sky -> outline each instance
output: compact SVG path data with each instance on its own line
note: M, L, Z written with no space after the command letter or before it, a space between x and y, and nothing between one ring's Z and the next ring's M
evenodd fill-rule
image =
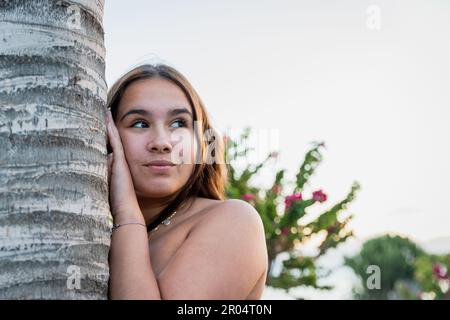
M254 181L261 185L269 187L276 169L285 168L288 181L292 181L312 141L325 141L323 160L304 192L308 195L319 188L328 194L328 201L313 208L311 214L319 213L343 199L350 190L353 181L358 181L363 187L347 210L355 216L350 226L360 240L389 232L401 234L418 241L450 236L450 124L450 2L443 0L414 1L317 0L305 1L191 1L106 0L104 22L106 53L106 76L109 87L122 74L136 64L146 61L165 61L181 71L195 87L204 102L214 125L223 132L250 127L261 136L261 144L280 152L278 159ZM274 135L263 138L268 132Z

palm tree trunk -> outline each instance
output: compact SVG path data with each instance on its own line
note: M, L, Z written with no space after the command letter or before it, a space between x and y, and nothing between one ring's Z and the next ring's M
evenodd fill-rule
M108 257L110 238L110 224L108 198L104 112L106 97L106 84L104 74L104 39L102 23L104 0L32 0L0 0L0 7L0 298L19 299L106 299L109 274Z

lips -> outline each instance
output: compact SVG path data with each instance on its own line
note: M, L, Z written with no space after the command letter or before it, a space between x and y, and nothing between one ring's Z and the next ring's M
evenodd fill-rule
M175 164L170 161L164 160L155 160L146 164L145 166L152 174L163 175L170 175L172 171L171 169L175 167Z
M163 167L168 166L175 166L175 164L173 162L165 160L155 160L148 163L144 165L147 166L159 166Z

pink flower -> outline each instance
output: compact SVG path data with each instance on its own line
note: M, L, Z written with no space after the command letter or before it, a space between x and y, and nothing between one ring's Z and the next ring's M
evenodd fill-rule
M443 267L438 263L435 263L433 266L433 272L438 279L443 279L443 280L448 278L448 276L445 268L441 268Z
M227 144L227 143L229 139L230 138L226 135L223 136L223 141L226 146Z
M301 201L302 199L302 194L300 193L296 193L286 196L285 201L286 209L288 209L294 201Z
M288 236L290 233L289 227L284 227L281 232L283 234L281 235Z
M248 194L244 194L242 197L245 201L249 201L254 199L254 195L249 193Z
M433 266L433 272L436 274L440 274L441 270L441 268L439 264L437 263L436 262Z
M322 192L322 190L318 190L318 191L313 192L313 200L316 201L323 202L327 200L327 195Z

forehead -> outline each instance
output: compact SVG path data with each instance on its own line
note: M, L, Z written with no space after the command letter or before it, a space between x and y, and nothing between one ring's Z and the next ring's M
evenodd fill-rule
M169 80L162 78L151 78L149 79L143 79L135 81L128 86L125 90L120 101L118 111L119 116L132 109L136 108L149 110L156 116L165 116L167 111L176 107L182 107L186 108L192 112L192 110L189 101L181 88Z

